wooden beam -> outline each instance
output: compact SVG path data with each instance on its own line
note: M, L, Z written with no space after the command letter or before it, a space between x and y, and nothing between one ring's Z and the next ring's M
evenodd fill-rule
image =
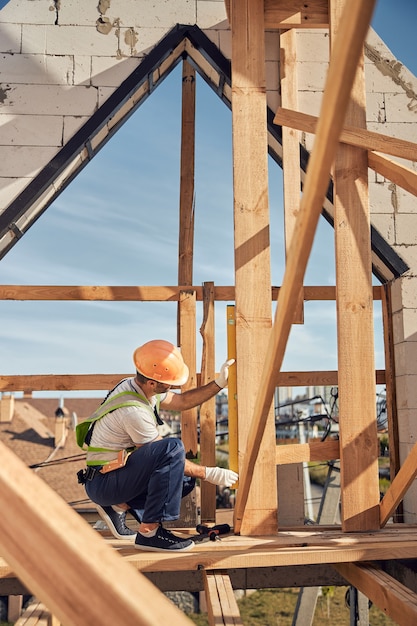
M375 171L412 194L417 195L417 174L411 169L384 156L375 151L380 151L401 158L417 161L417 144L363 129L350 127L345 127L341 134L340 142L368 150L368 166ZM274 118L274 122L284 127L289 126L305 132L316 133L317 117L291 110L279 108Z
M156 553L134 550L131 542L118 540L111 537L105 539L90 528L96 539L101 541L103 554L110 547L132 567L146 574L154 572L192 572L194 577L198 578L203 568L210 570L228 570L241 569L246 570L250 578L256 578L258 573L249 571L254 568L289 566L296 569L303 578L301 570L304 566L313 565L384 560L417 559L417 534L415 525L391 524L375 533L343 533L339 526L303 526L296 528L281 530L273 535L253 537L232 535L224 536L221 541L198 543L192 550L175 554L167 553ZM14 566L8 559L0 558L0 579L13 578L13 572L20 578ZM258 582L258 588L268 587L268 576L263 578L263 585ZM284 586L284 577L279 576L279 585ZM21 554L21 561L24 562L27 555ZM84 526L89 526L86 522L80 519ZM185 589L175 585L176 590ZM8 518L12 519L12 512Z
M189 290L195 292L197 301L203 301L203 287L195 285L189 286L182 285L178 286L143 286L139 287L125 286L66 286L0 285L0 300L71 301L154 301L179 301L181 292ZM336 300L335 286L303 286L304 300ZM214 301L233 301L235 297L235 286L214 286ZM375 300L381 300L381 286L377 285L373 287L373 295ZM271 286L271 299L277 301L280 287Z
M388 136L359 127L349 125L345 125L340 135L340 142L370 151L375 151L405 159L417 161L417 144L409 141ZM314 134L316 133L318 117L285 108L279 107L273 120L276 124Z
M372 265L367 152L363 149L342 144L337 151L334 168L334 222L336 259L337 325L339 382L338 387L342 518L342 528L346 531L370 530L379 528L379 502L378 457L379 451L376 416L376 400L372 282ZM364 54L362 49L345 118L346 124L364 129L366 125L366 108L364 62ZM352 6L348 0L332 0L330 4L331 42L332 49L336 48L342 35L341 15Z
M385 525L398 505L402 500L406 492L417 475L417 442L411 450L397 474L392 481L391 484L380 503L380 523L381 527Z
M322 461L339 459L339 441L335 440L330 440L322 442L317 442L311 441L305 444L285 444L276 446L276 465L298 463L314 461Z
M299 132L291 128L283 127L282 132L282 150L283 154L282 165L284 204L285 248L287 254L294 229L300 201L301 185ZM283 105L296 109L298 105L296 35L294 28L280 33L280 71L281 101ZM295 310L293 323L304 323L303 299L303 290L301 290L298 304Z
M417 594L397 580L386 573L376 566L370 563L362 563L360 564L348 563L334 565L335 569L352 585L358 589L398 625L403 626L407 626L417 623Z
M58 375L48 374L26 375L0 375L0 392L62 390L60 391L83 390L109 390L124 378L132 376L132 372L119 374L63 374ZM277 386L298 386L329 385L334 386L338 384L338 371L319 371L317 372L280 372L277 379ZM385 370L376 370L376 384L385 384ZM197 373L197 387L200 383L201 377Z
M302 284L324 198L327 190L331 167L336 153L353 82L372 14L374 1L355 0L350 3L349 10L345 12L340 28L340 33L331 59L324 92L316 139L307 170L303 194L291 249L289 253L274 324L262 370L261 378L248 439L248 449L244 458L240 475L238 496L235 511L235 531L239 532L248 496L252 474L258 457L260 443L264 434L266 424L291 327L293 313Z
M396 372L395 361L394 340L393 317L392 310L393 306L392 299L392 283L383 284L382 312L383 328L384 350L386 369L386 412L388 424L389 455L390 461L390 478L392 482L399 471L401 465L400 460L399 430L396 385ZM394 513L394 521L401 521L402 507Z
M264 17L265 29L316 28L328 28L329 23L328 4L328 0L310 0L307 2L304 0L265 0L264 5ZM226 10L229 21L231 23L230 0L225 0Z
M385 157L382 155L375 152L368 152L368 166L389 180L399 186L413 195L417 195L417 173L403 165Z
M195 138L195 69L184 59L182 75L182 116L181 139L180 180L178 284L191 287L193 280L194 217L194 182ZM182 387L182 392L196 386L196 296L192 290L188 289L180 293L177 312L177 341L181 349L183 357L189 368L190 372L189 378ZM197 433L197 407L182 411L181 420L181 436L188 458L196 458L198 446Z
M204 585L206 597L208 620L209 626L218 626L222 625L229 626L243 626L238 607L234 594L230 579L226 571L209 571L203 570Z
M214 308L214 282L206 282L204 286L204 292L203 321L200 330L203 341L200 385L204 385L215 379L215 331ZM205 466L216 466L216 401L214 397L200 406L200 450L201 464ZM216 522L216 486L206 481L201 481L201 522Z
M22 582L63 624L75 626L94 624L109 626L116 624L136 624L152 626L167 623L189 626L189 619L178 609L142 575L136 571L113 549L40 478L34 473L4 444L0 443L1 462L0 467L0 546L1 554ZM80 580L80 572L84 581L88 581L88 592Z
M234 221L236 329L236 364L239 414L239 461L245 458L251 417L255 408L256 392L269 339L272 320L270 293L271 280L270 271L270 244L268 192L268 153L265 61L264 0L231 0L232 59L232 119L233 153ZM252 469L253 487L245 502L245 520L241 519L240 532L260 534L277 531L277 497L276 474L273 464L275 443L275 430L273 410L269 406L265 438L257 443L262 450L257 466Z
M196 358L196 307L195 292L182 292L179 303L178 318L178 345L180 346L182 355L189 368L189 377L185 384L181 387L182 392L197 387ZM181 418L181 438L184 444L185 450L188 458L196 458L198 453L197 420L197 407L182 411Z

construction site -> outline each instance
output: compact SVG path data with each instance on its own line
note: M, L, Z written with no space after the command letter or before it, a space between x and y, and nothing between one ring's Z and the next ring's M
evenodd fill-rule
M191 373L181 392L216 380L216 306L227 306L227 357L237 361L229 373L228 400L229 467L240 474L232 508L218 509L215 485L201 482L198 501L190 495L173 530L193 535L197 524L230 524L231 531L219 541L203 541L186 553L143 552L92 527L98 518L91 503L73 506L86 497L81 485L64 495L59 482L48 481L41 463L47 445L59 449L61 458L78 452L68 411L34 398L38 392L106 392L132 372L11 374L3 360L0 375L0 595L9 598L9 620L20 626L190 625L190 619L165 594L185 591L204 596L209 625L242 624L235 590L298 588L299 594L293 626L312 625L319 586L350 586L355 607L350 624L367 625L370 602L398 625L417 624L417 315L417 124L417 80L391 53L371 26L376 0L252 0L88 1L10 0L0 11L1 49L0 122L2 126L0 178L0 263L83 170L142 105L175 69L181 67L181 131L177 245L178 284L126 285L0 284L0 301L176 303L177 344ZM230 111L233 152L233 285L217 285L209 275L200 285L194 283L195 177L196 81L201 79ZM337 388L338 433L321 439L277 441L274 401L278 388ZM282 369L292 327L308 323L306 303L324 301L335 303L337 336L337 369L289 371ZM206 466L216 466L216 402L215 398L181 414L181 437L188 457ZM326 220L333 230L336 284L305 285L304 279L319 221ZM316 522L305 524L305 465L315 461L331 463L333 483ZM376 394L384 386L390 481L385 494L380 491ZM270 222L276 211L283 212L285 269L281 285L272 284L271 255L278 237ZM283 172L282 207L269 206L270 162ZM375 368L375 303L381 311L385 367ZM21 615L21 597L37 598L30 618ZM97 407L86 401L72 408L83 420ZM80 454L70 473L86 464Z

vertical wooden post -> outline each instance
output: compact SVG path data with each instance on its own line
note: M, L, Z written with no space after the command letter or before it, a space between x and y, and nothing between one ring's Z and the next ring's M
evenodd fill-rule
M236 368L229 369L228 386L228 422L229 444L229 468L239 473L238 452L238 417L237 394L237 381ZM235 305L227 305L227 331L228 359L236 359L236 330Z
M282 126L283 166L284 215L285 221L285 243L287 253L295 226L300 203L301 185L299 132L293 128ZM281 103L283 107L293 110L298 110L297 75L296 34L294 29L280 32L280 71ZM304 323L303 290L301 290L298 305L294 313L294 323Z
M284 210L285 232L285 246L287 255L294 230L300 205L301 184L299 132L291 128L282 126L283 174ZM277 467L278 491L281 485L285 485L285 494L279 494L278 501L278 521L280 526L301 523L304 519L304 485L302 464L292 464L285 466ZM297 71L296 32L293 28L289 30L280 32L280 73L281 103L283 107L298 111ZM304 312L303 289L301 289L298 303L294 311L293 323L303 324L304 320Z
M389 449L390 457L390 478L392 482L400 469L399 438L396 390L395 379L396 375L395 366L393 335L392 305L391 294L391 284L386 284L382 286L382 312L385 356L386 408L388 424ZM401 502L398 508L394 513L394 522L402 522L402 512L403 506Z
M334 173L334 188L336 264L339 408L342 512L342 530L347 531L360 531L379 528L378 442L377 438L373 314L372 269L369 202L368 193L368 164L366 151L341 143L336 155ZM363 53L355 77L344 124L361 128L366 128L366 114ZM346 0L330 0L330 15L331 45L337 37L340 18Z
M201 385L206 384L215 379L215 362L214 299L214 282L208 282L203 284L203 323L200 330L203 340L203 346L201 372ZM216 422L216 403L215 396L200 406L200 449L201 465L212 466L216 465L216 449L215 444ZM205 481L201 481L201 522L216 522L216 486Z
M182 76L182 123L181 146L180 203L179 251L178 282L179 286L191 286L193 281L194 208L194 164L195 142L195 72L193 68L188 62L184 60ZM183 387L183 391L196 385L196 300L194 291L181 291L178 307L178 344L181 348L183 356L190 370L190 378ZM193 458L197 457L197 408L182 412L182 438L188 457Z
M247 446L251 418L254 412L256 395L272 326L271 294L267 153L266 94L265 81L264 0L231 0L232 59L232 108L235 244L236 360L239 413L239 461L244 457ZM240 528L241 534L269 534L277 531L277 497L275 464L274 460L275 440L274 417L271 405L258 459L253 475L253 479Z

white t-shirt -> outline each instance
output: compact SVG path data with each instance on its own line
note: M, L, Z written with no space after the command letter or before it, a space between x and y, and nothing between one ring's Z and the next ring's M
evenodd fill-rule
M156 395L150 399L149 403L151 411L145 407L140 406L122 407L111 412L100 419L95 423L90 443L90 447L107 448L119 450L154 441L159 435L156 419L153 414L153 410L157 402ZM137 384L134 378L130 378L121 382L110 396L123 391L134 391L139 393L144 396L143 392ZM165 398L166 394L159 395L162 402Z

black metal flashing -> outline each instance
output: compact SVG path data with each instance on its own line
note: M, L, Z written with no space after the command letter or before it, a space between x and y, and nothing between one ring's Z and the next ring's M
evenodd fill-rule
M88 157L61 185L54 195L40 209L27 226L26 231L37 220L68 185L137 109L183 58L187 58L199 74L230 109L231 104L225 93L224 85L231 87L231 62L218 49L199 27L178 24L161 40L103 104L27 186L20 194L0 215L0 240L11 230L14 234L9 244L0 253L0 260L23 234L20 230L18 237L16 222L29 211L34 204L73 160L86 148ZM372 227L372 250L395 278L401 275L409 268L376 230ZM193 47L210 65L217 73L220 79L218 85L214 84L194 59L185 50L172 59L172 64L156 83L153 83L153 74L181 43L186 38ZM92 149L92 139L136 92L147 80L149 85L148 92L130 109L122 119L109 130L107 135L96 149ZM274 112L268 107L267 112L267 124L269 140L269 154L282 169L282 158L272 144L282 145L282 128L273 122ZM306 173L309 154L300 144L300 167ZM333 184L330 180L327 195L328 202L333 203ZM323 208L323 216L333 225L333 217ZM376 272L377 276L381 282L386 282L387 278Z

